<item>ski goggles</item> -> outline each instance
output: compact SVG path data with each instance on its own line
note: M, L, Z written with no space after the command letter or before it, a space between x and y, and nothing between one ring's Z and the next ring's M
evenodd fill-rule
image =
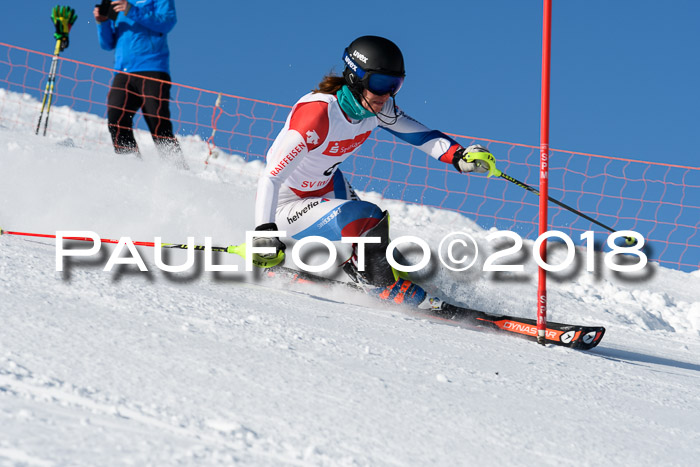
M373 71L367 71L363 69L351 58L346 48L343 57L343 61L358 77L363 86L374 94L381 96L387 94L394 96L399 92L404 80L404 76L398 76L380 73Z

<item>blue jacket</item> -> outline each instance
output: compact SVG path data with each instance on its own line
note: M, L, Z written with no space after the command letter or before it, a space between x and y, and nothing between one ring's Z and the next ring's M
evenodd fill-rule
M130 0L131 5L127 16L120 12L116 20L109 20L98 24L98 36L101 47L106 50L115 50L115 59L114 68L118 70L131 73L135 72L152 71L169 73L169 50L167 42L167 34L176 25L176 16L174 0Z

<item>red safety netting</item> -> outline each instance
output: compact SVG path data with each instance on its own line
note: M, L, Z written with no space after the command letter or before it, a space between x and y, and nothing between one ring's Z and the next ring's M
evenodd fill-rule
M633 230L642 234L649 244L648 255L663 266L684 270L697 270L700 266L700 168L648 162L552 149L550 153L549 195L616 230ZM375 132L351 159L340 167L357 190L380 192L384 197L458 212L471 218L484 227L512 230L525 238L536 238L538 227L538 197L506 180L457 174L451 166L434 160L388 133L380 130ZM178 137L197 137L208 144L210 154L202 154L202 164L209 162L212 154L220 160L234 153L247 161L262 160L289 113L289 106L173 83L171 91L171 120ZM110 147L111 142L106 123L107 96L114 70L59 57L54 101L47 135L57 137L68 135L80 146L92 144ZM52 55L0 43L0 125L16 130L34 132ZM539 147L450 134L463 145L479 143L487 146L496 157L501 171L536 188L539 178ZM577 242L581 233L591 230L604 234L608 232L556 205L549 205L550 229L563 231ZM139 112L134 122L136 128L146 128Z

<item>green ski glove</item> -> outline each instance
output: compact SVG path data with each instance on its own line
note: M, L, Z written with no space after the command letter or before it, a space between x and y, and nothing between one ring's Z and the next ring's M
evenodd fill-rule
M477 144L464 148L459 148L455 153L452 161L455 168L460 172L465 172L488 173L488 177L494 176L500 176L501 172L496 167L496 162L494 156L483 146Z
M55 27L54 39L62 41L61 42L60 50L63 51L69 46L69 33L73 25L77 19L77 15L72 7L64 6L55 6L52 10L51 17Z

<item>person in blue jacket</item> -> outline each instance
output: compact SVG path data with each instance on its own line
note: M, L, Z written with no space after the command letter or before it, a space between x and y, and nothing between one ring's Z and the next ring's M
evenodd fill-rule
M108 96L108 126L116 153L131 153L141 157L133 132L133 119L137 111L141 110L161 157L172 160L182 168L186 167L179 144L173 133L169 107L171 80L169 72L169 50L166 37L176 24L176 15L174 0L130 0L112 1L108 12L96 5L93 13L96 20L100 46L106 50L115 50L114 68L119 71L114 77Z

